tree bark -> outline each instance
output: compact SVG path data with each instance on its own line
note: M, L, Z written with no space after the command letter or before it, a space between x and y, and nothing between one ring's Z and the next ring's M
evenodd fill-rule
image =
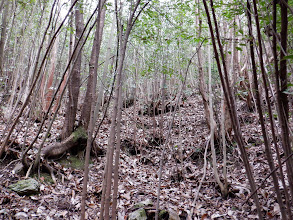
M252 23L251 19L251 15L252 14L248 13L248 24L250 40L250 51L251 59L253 74L253 80L255 89L254 89L258 113L264 140L265 150L266 155L269 166L271 171L275 169L274 161L272 156L271 147L267 133L261 105L261 98L259 90L256 65L254 51ZM259 50L259 57L262 76L264 87L266 97L266 101L269 102L268 88L266 80L262 52L262 48L260 28L258 16L257 6L255 0L253 0L254 12L257 31ZM278 183L278 178L275 172L272 175L274 187L276 192L277 199L282 215L282 219L287 220L287 213L285 212L285 208L282 199L282 197ZM272 113L271 108L268 102L268 108L271 121L272 119ZM251 11L249 1L247 4L248 10Z
M77 112L78 102L80 87L80 74L81 66L82 52L78 53L80 54L75 53L74 58L76 61L73 66L71 71L73 72L70 75L68 87L68 103L67 101L65 120L64 129L62 135L62 139L64 139L70 135L74 130L76 114ZM80 38L84 28L84 25L82 9L82 3L75 5L75 25L76 29L75 40L75 47L78 42L79 38ZM78 45L77 48L77 52L81 46L82 45Z
M88 179L90 154L92 144L93 140L93 136L94 128L96 120L94 112L95 112L96 100L96 93L97 75L98 61L102 36L106 9L101 7L103 7L104 6L105 0L100 0L98 6L99 7L98 11L97 26L95 40L96 41L93 46L92 53L93 59L95 59L96 60L91 60L92 64L94 64L93 68L94 68L90 74L92 74L92 84L87 88L92 90L88 93L90 95L91 101L89 104L89 107L90 111L88 117L90 117L88 122L86 123L90 124L87 126L88 134L85 159L85 168L83 184L82 198L81 209L81 220L85 219L85 202L87 194L87 183Z
M0 77L4 76L3 75L4 61L4 49L7 33L7 19L9 12L10 1L6 1L4 7L4 11L2 15L1 35L0 42Z
M93 99L93 89L97 89L92 87L94 86L92 85L96 84L97 78L98 65L100 50L104 25L105 17L105 9L101 10L98 11L100 11L100 15L98 15L97 22L96 30L93 44L90 61L89 64L89 74L86 93L82 107L81 115L79 124L83 126L86 130L88 128L89 122L90 121L91 105L88 103L92 103Z
M286 91L288 83L287 74L287 60L283 58L287 55L288 26L288 14L287 10L286 3L288 4L288 0L282 0L280 4L281 8L281 31L280 35L281 39L280 38L281 43L280 60L280 70L277 69L278 64L275 64L276 85L277 95L277 100L279 111L278 110L282 134L282 143L284 151L286 157L290 155L292 152L289 135L288 118L289 112L288 95L283 91ZM293 157L287 160L286 164L288 176L290 190L292 198L293 192ZM274 34L274 40L276 43L276 37Z
M45 158L50 157L56 157L60 156L65 153L65 152L78 145L84 144L85 145L87 139L87 135L85 130L83 128L79 128L75 131L68 137L61 142L59 143L55 143L51 145L44 147L41 152L42 152L42 154Z
M115 161L114 182L114 191L112 195L113 200L112 207L112 214L111 218L116 220L117 216L116 209L117 201L116 203L117 198L118 186L118 178L119 160L120 144L120 140L116 140L120 135L120 128L117 128L117 126L121 126L121 113L122 109L118 107L121 102L122 97L123 75L123 68L127 45L130 33L138 17L145 7L148 5L149 1L144 4L141 9L137 12L139 6L142 0L135 1L130 9L130 13L125 31L123 31L123 27L119 20L120 16L116 13L118 31L119 31L119 42L121 46L119 48L119 52L117 72L117 80L115 86L114 107L112 115L112 119L110 133L108 148L107 153L107 159L105 168L104 173L104 179L102 193L101 210L100 215L100 219L110 219L111 190L112 189L113 155L116 148L116 156L117 160ZM118 14L118 4L117 0L115 2L116 11Z

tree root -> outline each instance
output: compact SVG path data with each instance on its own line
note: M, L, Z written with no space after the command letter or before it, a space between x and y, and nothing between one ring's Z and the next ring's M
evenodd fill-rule
M76 147L80 148L80 146L85 146L87 138L87 135L84 129L82 128L78 128L78 129L71 134L71 135L61 142L59 143L55 143L45 147L42 150L42 156L43 154L44 158L53 157L57 157L63 154L74 147ZM78 149L77 151L81 150L82 149Z

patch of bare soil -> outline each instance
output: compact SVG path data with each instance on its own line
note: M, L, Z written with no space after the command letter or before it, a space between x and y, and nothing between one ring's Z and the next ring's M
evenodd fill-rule
M173 113L170 112L153 117L135 114L133 106L123 110L122 133L121 137L122 149L120 160L118 205L119 213L119 219L125 219L130 208L138 202L150 199L155 203L157 196L159 162L164 149L166 150L161 187L160 204L161 208L171 209L180 214L182 219L190 212L199 183L203 175L203 160L204 150L209 134L200 97L189 97L191 98L181 104L180 111L176 111L169 141L167 141L168 129ZM12 160L1 162L0 181L0 219L79 219L83 174L82 169L71 168L60 164L55 161L49 161L50 165L58 170L57 184L48 184L44 177L40 178L41 187L40 194L31 196L20 196L8 189L9 185L23 179L23 175L12 172L16 162ZM230 184L230 193L227 199L222 198L212 173L210 154L208 151L207 174L194 207L195 219L257 219L256 208L251 200L247 203L243 204L250 192L244 168L236 144L228 145L228 180ZM264 177L268 174L269 170L264 157L264 147L259 125L255 113L240 111L239 116L243 133L247 146L247 150L258 186ZM98 219L100 207L102 180L105 158L101 156L91 160L88 189L87 209L86 213L87 219ZM259 191L260 200L266 216L279 219L279 209L272 188L273 186L270 179ZM106 150L110 127L109 119L103 124L95 143ZM23 144L25 132L33 135L39 127L37 123L31 124L26 132L24 128L28 126L26 122L23 122L23 129L14 134L16 143ZM63 122L61 116L54 124L48 143L55 141ZM221 171L221 146L218 146L218 166ZM25 139L26 144L30 142L34 136L30 135ZM160 129L159 124L162 119L164 130Z

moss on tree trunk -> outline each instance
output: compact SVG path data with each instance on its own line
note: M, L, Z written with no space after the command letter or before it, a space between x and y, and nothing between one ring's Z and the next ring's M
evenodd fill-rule
M55 143L48 146L42 149L42 154L43 154L45 158L50 157L57 157L63 154L63 153L76 147L80 148L80 146L85 144L87 139L87 134L84 128L80 127L79 127L68 137L66 139L59 143Z

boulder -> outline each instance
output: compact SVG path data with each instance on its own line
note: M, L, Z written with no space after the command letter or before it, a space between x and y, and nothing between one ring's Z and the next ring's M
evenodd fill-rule
M167 210L162 210L159 212L159 216L158 216L160 220L166 220L164 219L169 220L169 214Z
M20 174L23 170L24 167L22 163L20 162L16 164L12 172L15 174Z
M168 210L169 216L169 220L180 220L180 218L178 214L176 214L178 213L171 209Z
M147 218L146 211L142 208L139 209L129 214L128 219L129 220L147 220Z
M17 194L22 195L30 195L39 193L39 189L40 187L39 183L35 179L29 178L30 179L21 180L16 183L9 186L9 188L17 193Z
M19 212L15 214L14 217L16 219L20 219L18 220L24 219L28 219L28 215L24 212Z

